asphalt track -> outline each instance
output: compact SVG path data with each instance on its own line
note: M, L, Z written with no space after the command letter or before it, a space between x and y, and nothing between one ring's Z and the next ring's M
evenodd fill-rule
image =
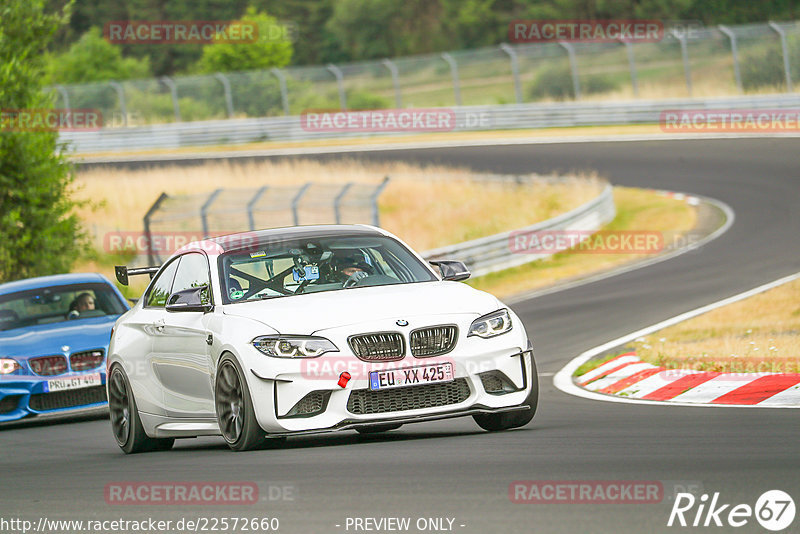
M495 435L483 432L469 419L412 425L382 437L365 437L350 433L333 436L294 438L278 449L236 454L227 451L220 439L180 440L172 452L125 456L116 448L107 421L97 420L0 430L0 518L73 518L179 519L206 516L279 517L282 532L345 532L346 517L412 517L412 528L418 517L451 517L456 532L669 532L679 527L666 528L674 484L693 485L709 493L720 492L720 502L753 504L765 490L782 489L800 503L800 429L795 410L657 407L599 402L573 397L556 390L548 376L540 378L540 410L532 423L522 429ZM513 305L533 337L540 372L553 373L582 351L661 320L800 270L800 142L796 139L713 140L474 147L347 154L351 158L447 163L504 173L597 170L616 184L686 191L719 199L733 208L737 221L727 233L700 249L645 268ZM178 481L233 480L258 482L262 499L257 505L232 507L108 506L103 498L106 483L139 480ZM657 504L511 504L507 489L514 480L655 480L664 482L667 496ZM292 486L292 499L269 500L269 486ZM753 518L737 532L764 532ZM789 530L800 532L800 517Z

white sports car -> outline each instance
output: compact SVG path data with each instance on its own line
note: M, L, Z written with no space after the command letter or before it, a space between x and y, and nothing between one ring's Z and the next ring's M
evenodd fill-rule
M537 375L531 344L519 318L495 297L458 282L470 276L464 263L453 261L426 262L399 239L380 228L357 225L332 225L272 229L196 242L181 248L160 267L133 269L117 266L117 278L126 285L130 274L151 274L152 280L140 301L116 322L109 347L107 385L113 434L125 453L169 449L176 438L221 434L233 451L256 449L272 438L353 429L363 433L388 431L408 423L471 415L482 428L493 431L523 426L534 417L538 396Z

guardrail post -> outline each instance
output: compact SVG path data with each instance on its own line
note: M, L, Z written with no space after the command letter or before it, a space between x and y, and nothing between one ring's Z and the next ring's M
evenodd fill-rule
M579 78L579 74L575 50L572 44L567 42L559 41L558 44L562 46L567 51L569 59L573 84L574 98L577 100L581 98L581 90Z
M207 218L208 210L216 198L222 191L223 189L219 188L212 192L209 197L206 201L202 206L200 212L202 225L203 235L204 239L209 237L209 231L207 222Z
M462 104L461 98L459 76L457 63L453 57L448 53L446 52L441 54L442 59L446 61L450 67L452 75L453 81L454 98L456 106L461 106Z
M371 195L370 199L372 206L372 212L373 226L379 227L379 215L378 198L387 185L390 180L390 176L386 176L382 182L375 190Z
M719 30L729 38L730 42L732 55L733 59L735 79L739 93L744 93L743 88L738 58L737 42L735 33L725 26L723 25L718 25Z
M396 66L391 60L387 59L383 59L382 63L389 71L391 75L395 93L396 108L402 108L402 100L401 89L399 83L399 74L398 70Z
M515 50L509 45L504 43L499 46L510 58L513 79L514 81L515 95L516 101L519 105L523 102L520 80L518 61L518 58Z
M263 194L268 188L268 186L263 186L258 189L256 193L251 200L247 203L247 211L248 215L249 227L251 231L255 231L255 222L254 218L253 209L255 205Z
M167 76L161 76L160 81L169 87L173 104L174 116L176 122L181 122L180 109L178 99L177 87L173 80Z
M117 94L121 112L122 118L123 127L127 127L128 123L127 116L127 110L123 86L119 83L115 81L109 81L108 84L110 86L115 90Z
M673 36L678 40L680 44L686 84L688 95L692 97L692 81L691 70L688 52L686 33L682 34L673 29L671 32Z
M335 220L336 224L341 224L340 204L342 199L346 194L352 185L352 183L346 183L340 191L336 196L334 200L334 206Z
M299 215L298 211L299 203L302 197L310 186L313 185L309 182L303 185L293 199L292 198L291 206L293 217L293 222L295 226L299 225Z
M789 52L785 32L779 25L774 22L770 21L769 25L779 36L781 42L783 61L787 91L788 92L793 92L793 87L790 68L790 63Z
M639 97L638 78L633 47L633 45L631 42L620 37L619 39L621 43L625 46L628 58L629 63L632 87L635 99Z
M328 64L326 67L336 78L339 97L340 103L340 107L341 111L346 111L347 107L346 96L344 88L344 79L343 74L340 68L333 64Z
M151 266L160 263L160 256L157 263L152 244L152 240L150 224L150 220L153 215L160 207L164 200L169 197L166 193L162 192L158 198L146 213L143 219L144 233L146 238L148 253L148 261Z
M232 95L229 81L227 77L223 74L218 72L214 74L214 78L220 81L223 87L226 106L228 118L233 118L234 114L234 111L232 99Z
M289 107L287 84L285 76L281 70L277 68L271 68L270 72L278 79L281 93L282 107L283 107L284 115L288 116L290 114Z
M71 109L70 104L68 92L64 86L60 84L56 84L54 87L60 94L64 104L64 108L68 110Z

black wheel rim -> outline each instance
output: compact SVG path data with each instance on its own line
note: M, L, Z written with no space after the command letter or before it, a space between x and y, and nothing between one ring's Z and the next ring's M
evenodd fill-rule
M242 432L243 414L244 407L242 385L237 371L230 362L224 362L220 368L216 386L216 406L220 430L224 438L230 443L235 443L239 438Z
M114 370L109 381L109 406L111 423L114 434L117 441L121 446L126 444L128 440L130 432L130 406L128 389L123 376L119 370Z

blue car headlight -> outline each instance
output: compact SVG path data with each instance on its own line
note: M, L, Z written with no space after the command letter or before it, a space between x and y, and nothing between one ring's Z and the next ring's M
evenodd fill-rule
M507 309L501 309L480 317L471 323L467 336L477 336L483 338L491 338L505 333L509 331L513 328L512 322L509 313Z
M0 358L0 375L10 374L22 368L16 360L12 359L4 358Z
M338 351L338 348L329 340L323 337L309 336L271 335L257 337L252 342L256 349L265 354L272 357L285 358L314 358L328 352Z

